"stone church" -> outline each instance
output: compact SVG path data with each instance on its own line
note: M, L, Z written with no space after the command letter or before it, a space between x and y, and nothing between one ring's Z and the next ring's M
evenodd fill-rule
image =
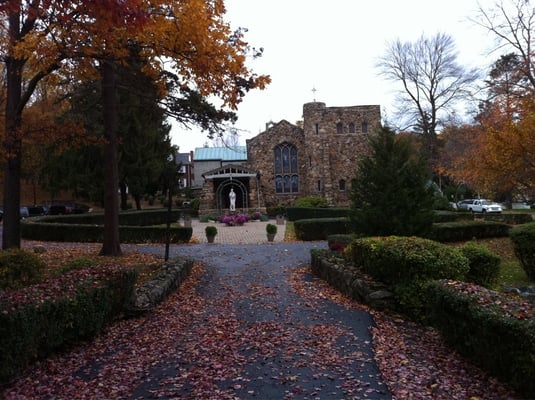
M265 131L246 141L246 146L235 149L233 156L227 151L224 157L218 158L211 153L212 160L202 156L201 149L196 149L194 157L195 172L197 177L202 176L202 188L200 214L219 213L229 209L229 194L232 188L236 195L236 210L261 210L278 205L291 206L298 197L318 195L326 198L331 206L345 207L350 204L350 187L358 157L367 152L367 136L381 125L380 105L371 105L340 107L327 107L323 102L312 102L303 105L303 121L295 125L285 120L269 124Z

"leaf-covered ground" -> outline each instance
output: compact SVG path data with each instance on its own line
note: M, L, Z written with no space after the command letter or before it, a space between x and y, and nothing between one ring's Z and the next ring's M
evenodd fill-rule
M0 393L0 397L7 399L136 399L154 398L175 399L389 399L519 399L510 390L475 367L444 345L436 331L382 313L372 312L374 323L370 336L347 328L354 322L339 319L363 318L370 310L344 297L321 281L311 278L308 267L280 268L280 276L272 271L266 276L267 265L282 265L283 256L256 263L248 260L247 251L235 256L251 274L249 281L243 283L241 274L218 275L214 270L196 263L191 276L175 295L153 312L140 318L116 322L95 340L38 363ZM69 249L63 258L95 255L95 247ZM152 262L156 259L133 251L122 262L138 263L141 256Z

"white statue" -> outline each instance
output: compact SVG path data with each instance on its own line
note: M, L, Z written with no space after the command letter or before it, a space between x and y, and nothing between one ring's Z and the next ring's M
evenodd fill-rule
M235 210L235 205L236 195L232 187L231 190L229 194L230 204L230 210L233 211Z

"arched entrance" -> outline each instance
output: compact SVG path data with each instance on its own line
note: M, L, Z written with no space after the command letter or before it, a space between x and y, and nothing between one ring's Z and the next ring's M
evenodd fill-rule
M229 194L232 188L236 195L236 210L244 209L248 209L249 207L248 191L246 185L239 180L230 178L224 181L218 185L215 196L216 202L216 206L218 210L229 209L230 205Z
M250 169L241 165L228 164L203 174L204 182L199 211L200 215L211 214L221 214L223 210L229 210L230 206L229 194L232 189L236 195L235 207L236 211L242 211L247 212L251 209L258 210L261 206L261 197L258 172Z

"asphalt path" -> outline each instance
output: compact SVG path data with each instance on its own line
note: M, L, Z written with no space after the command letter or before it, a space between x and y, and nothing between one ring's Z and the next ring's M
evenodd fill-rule
M365 311L339 305L326 299L313 302L300 296L290 285L291 277L295 270L310 263L310 249L325 248L326 242L301 242L296 243L275 243L260 245L211 245L207 244L172 246L171 257L190 257L203 263L205 271L197 290L205 301L205 308L197 323L208 323L218 316L236 320L234 335L257 338L257 343L240 349L241 365L234 377L222 379L218 384L222 391L231 389L239 399L391 399L375 362L370 328L373 323L371 316ZM201 398L193 380L185 382L177 377L185 377L195 368L196 360L179 359L171 355L165 363L154 367L133 393L131 399L145 399L157 392L169 398L186 399ZM177 343L176 354L186 354L185 343ZM301 279L312 282L313 276L304 274ZM172 381L172 389L162 391ZM152 251L149 246L143 251ZM195 322L190 328L195 330Z

